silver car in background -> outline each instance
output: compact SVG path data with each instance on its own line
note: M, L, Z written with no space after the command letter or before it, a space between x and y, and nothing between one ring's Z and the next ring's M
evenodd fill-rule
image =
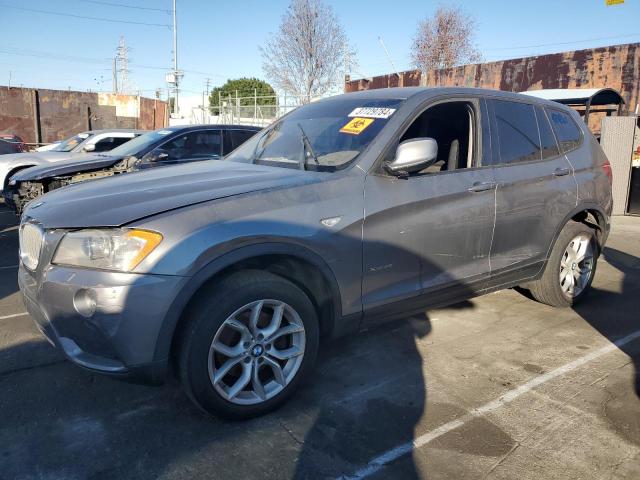
M146 132L142 130L126 129L107 129L103 130L94 130L80 133L60 142L49 150L42 152L30 152L2 155L0 159L0 193L4 190L11 176L21 170L35 166L66 160L82 158L85 153L92 153L107 152Z

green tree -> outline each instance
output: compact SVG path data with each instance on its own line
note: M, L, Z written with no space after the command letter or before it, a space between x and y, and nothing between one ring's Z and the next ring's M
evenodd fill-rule
M219 115L219 102L221 96L223 102L228 101L229 95L235 103L236 94L240 99L240 106L244 106L248 107L254 105L254 97L257 93L257 106L265 106L276 105L276 95L274 90L271 85L264 81L256 78L241 78L228 80L225 84L219 87L215 87L212 91L209 98L209 102L211 114L215 115Z

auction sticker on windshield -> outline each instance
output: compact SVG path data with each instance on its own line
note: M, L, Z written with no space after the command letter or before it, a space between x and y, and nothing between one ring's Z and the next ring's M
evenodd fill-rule
M347 117L363 117L385 119L389 118L397 109L392 108L382 107L358 107L353 110Z
M366 128L374 122L374 119L368 118L354 118L341 128L339 132L349 134L358 135L363 132Z

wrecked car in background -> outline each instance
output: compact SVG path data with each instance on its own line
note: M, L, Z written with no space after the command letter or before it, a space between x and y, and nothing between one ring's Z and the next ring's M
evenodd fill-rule
M147 132L143 130L123 129L105 129L82 132L57 144L48 151L40 152L31 152L17 153L23 150L14 150L16 153L0 156L0 191L5 189L11 176L21 170L40 165L45 165L70 159L88 158L87 153L107 152Z
M105 154L57 162L53 165L45 165L20 171L10 179L3 193L6 202L18 215L28 202L52 190L72 184L144 169L171 165L188 162L216 159L220 159L250 138L259 131L260 127L233 125L201 125L169 127L147 133Z

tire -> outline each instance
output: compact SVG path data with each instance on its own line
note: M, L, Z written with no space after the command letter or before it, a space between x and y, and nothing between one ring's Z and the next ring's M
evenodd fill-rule
M183 388L194 403L207 413L233 419L249 418L270 412L284 403L312 371L317 356L319 341L319 325L316 311L312 302L302 290L288 280L270 273L256 270L235 273L205 288L186 314L186 321L178 341L178 371ZM246 381L246 386L236 389Z
M558 237L554 245L541 278L526 285L534 299L542 303L557 307L569 307L574 305L589 292L596 270L599 249L594 230L581 223L570 221L565 226ZM580 261L572 261L580 258L579 254L573 259L567 255L573 255L568 251L574 247L580 248L584 246L586 254L585 259ZM571 283L569 275L574 279L573 291L571 291ZM579 273L584 270L588 270L588 275L584 276ZM576 276L581 278L577 281Z

